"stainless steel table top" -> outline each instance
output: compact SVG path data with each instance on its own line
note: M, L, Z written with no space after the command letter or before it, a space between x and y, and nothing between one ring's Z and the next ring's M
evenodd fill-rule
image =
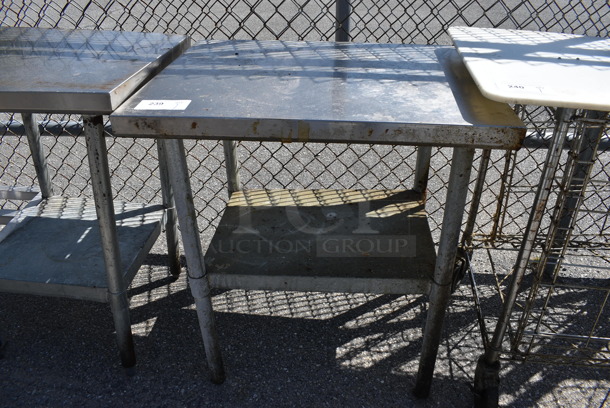
M315 142L367 143L517 148L526 132L523 124L506 104L490 101L482 96L453 48L427 46L317 42L246 41L205 41L195 45L165 69L119 108L111 117L114 132L120 136L164 137Z
M182 53L190 44L188 37L175 35L168 36L163 34L103 31L0 27L0 111L11 112L77 113L84 114L108 114L123 102L128 96L157 71Z
M485 96L501 102L605 111L610 110L610 38L589 37L578 35L558 33L486 28L464 27L451 27L449 32L469 71Z

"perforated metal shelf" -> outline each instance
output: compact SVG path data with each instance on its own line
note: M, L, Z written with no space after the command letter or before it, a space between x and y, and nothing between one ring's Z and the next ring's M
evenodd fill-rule
M0 291L65 297L106 302L108 287L95 205L92 199L55 196L26 209L0 232ZM123 277L127 284L133 279L143 260L160 233L164 215L163 206L148 206L117 201L114 203Z

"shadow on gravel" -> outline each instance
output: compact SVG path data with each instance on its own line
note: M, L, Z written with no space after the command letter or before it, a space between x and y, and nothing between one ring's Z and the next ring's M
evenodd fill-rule
M482 351L468 289L459 289L454 296L440 351L431 396L425 400L417 400L411 395L421 346L421 332L425 320L426 298L422 296L355 296L340 294L297 294L282 298L282 294L214 291L215 302L231 300L235 311L217 310L216 318L228 380L219 387L208 382L204 352L192 299L183 275L175 282L163 275L168 272L154 260L147 267L151 276L147 276L130 290L132 300L131 315L138 361L136 376L126 377L120 365L108 305L70 300L6 294L0 294L0 333L8 342L5 359L0 360L0 405L13 407L56 406L104 407L119 404L130 407L200 407L209 406L232 407L468 407L472 405L471 383L476 359ZM518 365L502 371L503 392L516 392L510 406L525 406L552 392L559 381L600 378L591 370L547 374L546 366ZM551 381L537 381L530 389L523 386L536 375Z

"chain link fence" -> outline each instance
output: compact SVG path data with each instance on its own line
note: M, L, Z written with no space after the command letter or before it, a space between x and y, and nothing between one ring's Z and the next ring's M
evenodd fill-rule
M544 0L434 0L430 1L314 0L154 0L145 2L140 0L39 0L31 2L3 1L0 11L0 25L163 32L190 35L194 39L236 39L331 40L341 38L359 42L382 42L450 45L447 29L454 24L553 31L607 37L610 24L610 9L606 0L585 3L573 0L550 1ZM243 187L320 188L394 188L400 185L411 186L415 148L404 147L319 144L299 144L241 143L238 148ZM517 107L530 129L526 147L514 153L493 152L475 233L475 243L516 246L531 203L553 124L551 108ZM56 191L69 195L90 194L84 142L78 116L38 115ZM122 199L148 202L161 200L154 141L114 138L107 122L110 166L116 195ZM227 200L223 148L219 142L187 142L189 164L203 238L209 237ZM0 184L36 185L20 115L5 114L0 115ZM427 206L433 229L438 236L449 170L450 150L438 148L433 151ZM608 202L603 189L591 202L597 215L578 224L582 229L572 239L607 243L605 232L608 221ZM601 183L607 183L610 177L608 170L600 166L593 177ZM20 203L4 202L1 207L12 208ZM607 153L601 152L600 162L607 163Z
M584 2L577 0L337 0L55 0L7 1L0 3L0 26L19 26L117 30L187 34L194 39L234 39L331 41L335 39L368 42L449 45L448 27L460 25L550 31L609 37L610 9L607 0ZM610 221L610 141L606 129L591 174L591 187L586 190L566 248L565 268L557 271L552 285L534 285L532 291L523 293L511 318L510 342L505 347L507 358L518 356L539 361L608 363L608 326L601 317L608 305L607 275L610 265L608 228ZM237 149L243 188L334 188L361 189L410 187L413 183L416 148L403 146L241 142ZM490 261L494 282L489 285L502 294L507 286L541 174L554 124L554 109L542 107L514 106L529 128L523 148L515 152L492 151L474 230L473 245L501 260L500 265ZM38 119L55 193L90 196L89 175L81 118L73 115L41 115ZM161 194L155 141L114 138L110 122L106 123L112 186L118 198L129 201L161 202ZM222 143L213 141L185 141L192 185L204 247L208 245L228 199L226 172ZM35 174L20 115L0 112L0 185L37 185ZM451 149L435 148L432 157L426 207L434 238L438 240L450 169ZM591 270L603 271L606 281L599 276L584 287L583 279ZM550 205L542 224L543 231L553 225L553 209ZM0 201L0 209L16 209L22 202ZM559 336L534 336L539 327ZM560 163L567 163L570 150L567 142ZM494 317L485 318L483 325L493 329ZM542 236L536 246L539 255L544 253ZM556 203L559 194L552 193L548 203ZM479 151L473 167L478 170L481 159ZM586 334L576 320L588 323ZM486 313L487 317L497 315L497 309ZM532 263L531 268L541 270L540 264ZM538 278L544 277L541 272L532 274Z

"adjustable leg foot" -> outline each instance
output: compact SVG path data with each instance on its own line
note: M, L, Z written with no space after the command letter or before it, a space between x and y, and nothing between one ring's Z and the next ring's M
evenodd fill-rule
M2 359L4 358L4 354L6 349L7 343L1 339L0 340L0 359Z
M499 380L500 362L498 361L489 364L484 355L479 358L475 372L474 389L475 398L474 403L475 408L497 408L499 400Z
M125 375L130 378L135 376L136 374L136 367L134 366L130 367L124 367Z

